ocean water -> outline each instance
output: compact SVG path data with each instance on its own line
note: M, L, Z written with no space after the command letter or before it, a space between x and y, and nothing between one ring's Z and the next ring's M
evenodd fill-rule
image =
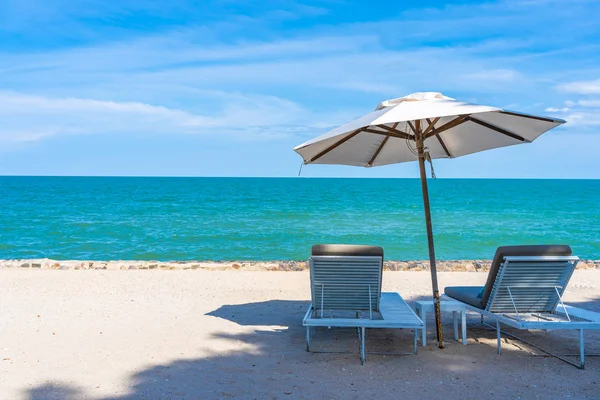
M210 178L0 177L0 259L14 258L184 260L299 260L308 258L311 245L317 243L351 243L380 245L385 249L386 259L407 260L428 258L420 183L418 179ZM600 180L511 180L439 179L429 181L433 225L437 259L458 259L491 258L497 246L519 244L567 243L580 258L600 259Z

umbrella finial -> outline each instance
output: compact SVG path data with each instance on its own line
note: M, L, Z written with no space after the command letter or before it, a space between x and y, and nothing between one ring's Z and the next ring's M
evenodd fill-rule
M416 92L406 96L387 100L382 102L377 105L376 111L386 108L395 106L403 102L421 101L442 100L456 100L452 98L445 96L439 92Z

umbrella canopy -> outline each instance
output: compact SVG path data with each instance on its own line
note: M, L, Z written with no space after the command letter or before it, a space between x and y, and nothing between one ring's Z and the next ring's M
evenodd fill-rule
M464 103L436 92L417 92L404 97L388 100L379 104L375 111L293 148L303 159L305 164L336 164L369 167L419 160L429 252L437 336L439 347L443 347L439 298L432 227L425 169L425 160L436 158L453 158L490 149L531 142L545 132L565 122L559 119L541 117L504 110L496 107Z
M375 111L293 148L304 160L305 164L337 164L370 167L418 160L416 148L416 123L420 121L420 126L424 141L424 146L430 158L452 158L474 153L489 149L531 142L543 133L565 122L559 119L540 117L508 111L495 107L471 104L454 100L439 93L429 92L421 92L380 103Z

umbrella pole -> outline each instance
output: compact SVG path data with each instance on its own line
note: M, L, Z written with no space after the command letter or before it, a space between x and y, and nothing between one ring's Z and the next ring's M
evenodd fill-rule
M443 341L441 317L441 311L439 293L438 287L437 274L435 254L430 209L427 181L425 166L425 159L423 138L419 137L417 141L418 160L419 164L421 182L424 206L426 225L428 244L433 295L434 310L436 323L436 329L438 345L440 349L444 348Z

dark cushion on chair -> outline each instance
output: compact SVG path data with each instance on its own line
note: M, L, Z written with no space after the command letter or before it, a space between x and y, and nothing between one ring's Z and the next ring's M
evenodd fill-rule
M377 246L359 245L337 244L318 244L312 246L311 255L316 256L375 256L384 257L383 248Z
M571 248L567 245L523 245L519 246L502 246L497 249L493 259L485 286L483 294L481 298L482 308L485 308L490 297L499 268L505 257L510 256L547 256L551 255L560 256L570 256L572 252Z
M484 308L479 294L484 287L478 286L456 286L454 287L445 287L444 291L446 295L450 297L473 306L482 309Z

